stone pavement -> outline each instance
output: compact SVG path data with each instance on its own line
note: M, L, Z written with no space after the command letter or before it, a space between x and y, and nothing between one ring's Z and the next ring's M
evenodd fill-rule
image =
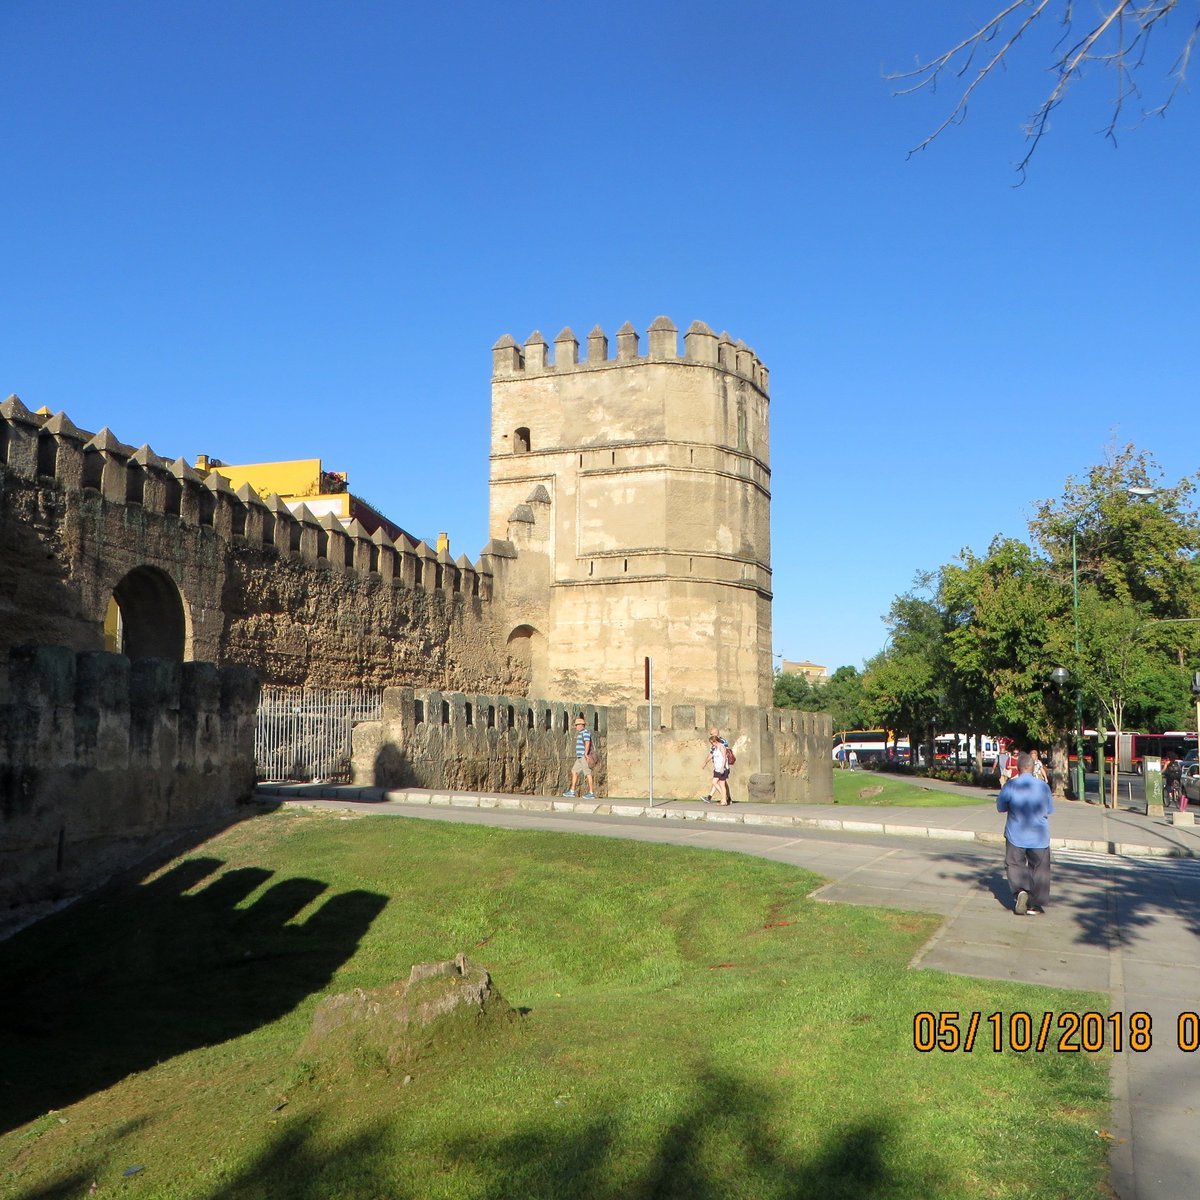
M1187 1049L1200 1044L1200 827L1183 827L1136 812L1063 802L1052 818L1054 869L1051 904L1045 916L1014 917L1003 867L1003 819L990 803L954 808L791 807L739 804L727 810L696 802L597 801L422 791L387 792L315 784L259 788L260 800L377 814L595 834L751 853L813 870L831 880L814 895L828 902L870 904L940 913L946 920L912 962L923 969L1107 992L1110 1014L1121 1013L1122 1050L1112 1054L1111 1187L1122 1200L1174 1200L1200 1192L1200 1052ZM1141 1053L1129 1048L1132 1013L1150 1014L1152 1046ZM1104 1046L1113 1048L1114 1022L1104 1021Z

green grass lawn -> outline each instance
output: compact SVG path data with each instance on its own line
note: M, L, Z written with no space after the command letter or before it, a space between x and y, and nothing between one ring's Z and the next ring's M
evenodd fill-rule
M1067 1054L917 1053L912 1046L915 1012L1105 1009L1102 997L908 970L906 963L937 926L937 918L808 900L816 876L749 856L581 836L286 811L250 818L152 877L76 905L0 945L0 1195L28 1200L133 1194L167 1200L421 1200L675 1197L692 1199L1031 1198L1102 1196L1108 1083L1106 1059ZM429 1044L391 1073L375 1061L329 1058L302 1047L320 997L406 978L412 963L449 958L458 950L483 963L520 1018L490 1026L473 1041Z
M905 778L881 772L838 770L833 771L833 802L841 804L906 807L952 807L985 804L994 806L995 799L981 788L976 796L924 787Z

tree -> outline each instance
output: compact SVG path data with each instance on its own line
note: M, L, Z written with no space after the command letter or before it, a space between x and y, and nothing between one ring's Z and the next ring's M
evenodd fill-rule
M1077 23L1074 0L1012 0L966 37L936 58L888 78L907 82L899 94L935 89L947 76L965 81L949 116L909 154L925 148L952 125L962 123L978 87L1008 64L1019 44L1026 45L1055 19L1060 27L1058 37L1047 41L1053 84L1024 127L1028 149L1016 168L1023 174L1048 128L1051 114L1064 101L1069 89L1096 63L1115 72L1116 86L1112 114L1104 133L1115 143L1117 126L1129 101L1143 99L1138 80L1144 76L1153 37L1165 27L1169 16L1181 5L1179 0L1102 0L1098 7L1082 6L1087 15ZM1164 113L1183 83L1200 30L1200 20L1193 23L1169 62L1165 95L1141 111L1141 118Z
M774 703L777 707L830 713L834 731L861 728L864 724L862 705L862 677L853 666L841 666L825 682L816 682L800 674L790 673L777 675L774 682Z
M1200 616L1200 520L1194 508L1196 478L1186 478L1171 486L1163 481L1161 469L1151 456L1129 444L1120 449L1109 447L1103 462L1091 468L1083 479L1067 478L1063 497L1038 502L1029 530L1067 586L1071 581L1073 540L1080 581L1093 585L1102 597L1131 603L1144 609L1147 620Z
M788 673L776 674L773 685L773 703L775 707L796 709L806 711L825 711L821 701L821 686L801 673Z
M1070 593L1062 590L1033 548L1016 539L997 538L982 559L964 550L960 566L943 569L942 593L952 627L948 636L950 662L955 672L973 682L976 688L991 690L993 732L1023 740L1053 741L1065 728L1065 716L1057 696L1050 688L1051 673L1067 652Z
M1146 623L1135 607L1127 602L1103 598L1096 589L1089 587L1080 592L1079 610L1080 650L1073 663L1076 678L1086 694L1099 706L1118 743L1125 724L1126 709L1145 687L1153 668L1152 653L1142 636ZM1112 771L1111 806L1117 807L1118 771Z
M948 666L945 650L945 628L942 615L933 599L922 597L914 590L895 599L885 620L890 632L890 646L870 662L862 682L864 714L872 723L907 731L914 756L919 745L927 744L927 759L932 763L932 740L938 728L945 728ZM927 591L932 587L933 576L919 575L914 588Z

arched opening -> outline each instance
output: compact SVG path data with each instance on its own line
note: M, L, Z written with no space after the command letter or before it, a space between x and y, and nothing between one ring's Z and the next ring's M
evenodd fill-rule
M547 649L545 636L532 626L525 623L513 628L507 638L506 649L511 662L527 679L530 688L544 688L546 683Z
M183 601L177 586L165 572L151 566L142 566L130 571L114 588L105 622L105 643L109 646L111 626L114 649L132 658L159 657L182 661L185 655L186 621Z
M528 427L519 427L514 431L513 444L513 454L522 454L529 453L531 449L530 431Z

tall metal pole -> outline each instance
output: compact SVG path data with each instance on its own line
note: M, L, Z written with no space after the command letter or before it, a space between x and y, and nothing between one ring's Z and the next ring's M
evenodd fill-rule
M1076 658L1076 749L1077 753L1076 776L1076 795L1079 800L1085 800L1085 783L1083 721L1083 705L1078 666L1081 651L1079 613L1078 567L1077 558L1077 530L1073 529L1071 541L1072 555L1073 609ZM1103 746L1099 751L1103 755ZM1100 799L1103 801L1103 790Z
M653 759L653 682L652 659L648 655L645 659L645 694L648 704L647 738L648 742L648 781L649 803L650 807L654 806L653 782L654 778Z

